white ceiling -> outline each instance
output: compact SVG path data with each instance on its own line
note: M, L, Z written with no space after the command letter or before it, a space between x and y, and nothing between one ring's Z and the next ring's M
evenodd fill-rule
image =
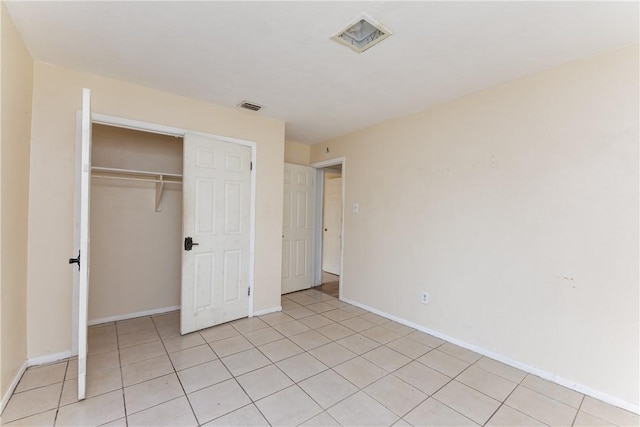
M430 106L567 62L639 41L639 2L627 2L269 2L5 2L34 59L102 75L233 108L244 99L263 105L262 114L286 121L286 139L313 144L397 116L424 110ZM361 55L329 38L364 11L395 32L391 37Z

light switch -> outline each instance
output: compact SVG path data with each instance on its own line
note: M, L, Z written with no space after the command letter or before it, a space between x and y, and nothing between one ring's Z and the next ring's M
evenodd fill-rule
M353 203L353 208L352 210L354 214L358 214L359 212L359 203L355 202L357 203Z

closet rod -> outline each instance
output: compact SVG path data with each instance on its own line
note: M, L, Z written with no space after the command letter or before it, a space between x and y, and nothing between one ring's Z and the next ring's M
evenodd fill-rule
M103 167L93 166L92 171L100 172L113 173L128 174L133 175L156 176L160 176L178 178L182 178L182 174L166 173L162 172L148 171L127 169L123 169Z
M130 181L153 182L157 183L172 184L183 184L179 181L160 179L144 178L126 177L120 176L104 175L92 174L92 177L99 178L108 179L112 179Z

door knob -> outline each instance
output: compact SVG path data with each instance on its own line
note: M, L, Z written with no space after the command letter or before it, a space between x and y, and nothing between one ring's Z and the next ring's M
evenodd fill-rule
M185 251L191 251L193 246L197 246L200 244L193 242L193 241L192 237L185 237L184 242L184 247Z
M78 253L78 257L76 258L69 258L69 259L68 263L70 264L74 264L74 263L78 265L78 270L80 270L80 250Z

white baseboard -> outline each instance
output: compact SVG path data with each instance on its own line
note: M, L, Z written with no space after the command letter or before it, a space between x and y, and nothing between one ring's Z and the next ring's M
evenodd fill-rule
M340 298L340 300L371 312L402 324L442 339L500 362L568 388L636 414L640 414L640 405L632 403L591 388L573 381L511 359L507 357L497 354L478 346L473 345L433 330L368 306L346 298Z
M7 404L19 382L22 377L28 366L28 362L25 360L22 366L20 367L6 392L4 394L0 403L0 413L3 412Z
M28 367L36 366L50 363L55 362L69 358L75 355L70 350L62 352L28 359L27 362Z
M180 306L171 306L157 309L149 310L133 313L119 315L97 319L92 320L88 321L88 325L90 326L117 321L125 320L133 318L151 315L160 314L173 311L180 309Z
M282 307L280 306L276 306L278 307L273 307L266 309L255 311L254 310L253 316L259 316L282 311Z

